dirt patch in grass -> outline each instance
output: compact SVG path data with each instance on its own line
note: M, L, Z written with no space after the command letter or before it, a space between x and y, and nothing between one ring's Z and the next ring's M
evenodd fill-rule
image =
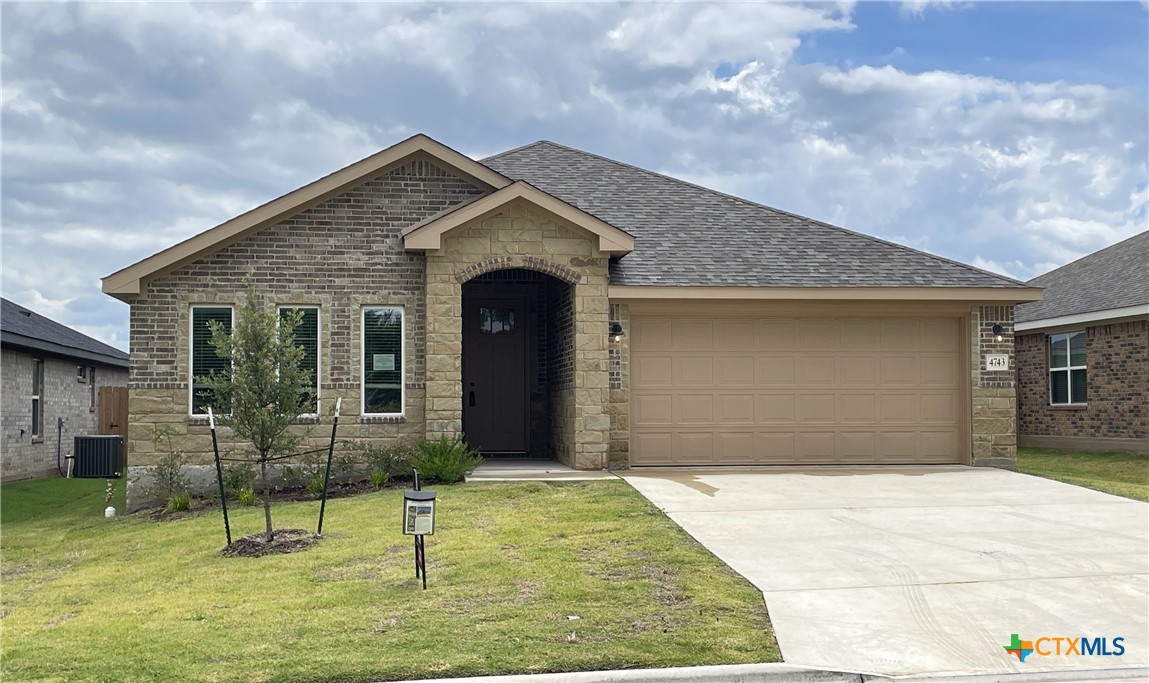
M321 537L313 533L300 529L282 529L275 532L271 541L267 541L265 533L250 534L234 541L231 545L226 547L220 551L220 555L226 557L259 557L267 555L292 553L305 550L318 543Z

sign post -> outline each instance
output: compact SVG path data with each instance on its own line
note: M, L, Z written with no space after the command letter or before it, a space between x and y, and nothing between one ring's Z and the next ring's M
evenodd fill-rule
M424 491L420 488L417 469L415 471L414 490L404 490L403 529L404 534L414 536L416 578L422 578L422 588L426 591L426 568L425 545L424 539L426 535L432 535L434 531L436 493L432 491Z

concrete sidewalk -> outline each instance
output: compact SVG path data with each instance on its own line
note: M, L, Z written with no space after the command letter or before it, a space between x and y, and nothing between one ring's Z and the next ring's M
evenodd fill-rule
M466 476L466 482L495 481L582 481L612 479L617 478L612 472L600 470L590 471L576 470L552 460L533 458L492 458L484 460L471 474Z

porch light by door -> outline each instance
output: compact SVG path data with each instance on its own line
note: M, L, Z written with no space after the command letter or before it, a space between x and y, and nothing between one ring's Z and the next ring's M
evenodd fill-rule
M609 328L609 333L610 337L613 342L620 342L622 338L625 334L620 323L616 322L611 322Z
M999 323L995 323L992 327L992 331L995 336L995 341L1000 343L1003 339L1003 326Z

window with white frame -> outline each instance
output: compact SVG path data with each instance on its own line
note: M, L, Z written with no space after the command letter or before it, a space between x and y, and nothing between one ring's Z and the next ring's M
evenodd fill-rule
M299 311L300 317L300 322L294 330L294 344L304 349L304 355L300 362L300 366L304 369L310 379L310 384L303 390L308 394L310 402L305 410L310 414L318 414L318 406L320 366L319 353L319 337L320 331L319 308L312 306L280 306L279 312L281 322L294 311Z
M1086 334L1082 331L1061 334L1049 335L1049 344L1050 401L1052 405L1086 404L1087 399Z
M97 397L96 374L96 370L95 366L90 366L88 375L90 404L89 408L90 412L94 412L97 407Z
M42 394L44 382L44 360L39 358L33 358L32 369L31 414L31 434L33 438L41 437L43 433L43 409Z
M404 398L404 346L403 342L404 310L397 307L364 307L362 314L362 414L396 416L403 414Z
M213 371L226 372L230 370L230 364L228 360L219 356L211 343L212 333L209 325L213 321L219 322L226 330L230 331L233 323L233 309L229 306L193 306L191 310L190 351L190 367L191 371L189 408L191 414L205 414L214 401L214 386L206 379Z

